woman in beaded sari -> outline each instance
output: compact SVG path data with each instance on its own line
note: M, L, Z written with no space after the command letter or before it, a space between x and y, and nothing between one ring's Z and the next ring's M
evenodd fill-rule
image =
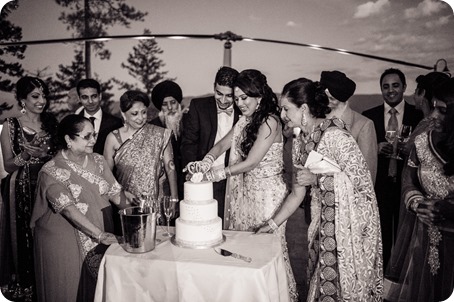
M341 120L336 118L326 119L326 114L330 112L328 99L321 84L301 77L285 85L280 101L281 117L289 127L301 127L302 132L293 149L293 157L294 165L297 169L292 191L287 197L281 209L257 232L266 232L276 228L285 221L297 208L302 201L306 192L306 186L311 186L311 221L308 231L309 256L308 273L309 287L307 301L382 301L382 269L381 238L378 209L371 176L364 158L357 144Z
M288 191L283 174L283 137L276 96L267 83L266 77L258 70L249 69L241 71L234 83L234 95L235 103L241 111L243 115L228 134L212 148L202 161L188 164L188 170L192 174L191 167L199 167L202 171L206 171L205 178L210 181L219 181L228 177L225 204L224 229L243 231L253 231L264 222L268 220L280 207ZM280 237L286 266L289 294L292 301L297 301L298 297L296 289L296 284L290 263L285 235L285 223L276 231L276 235ZM215 159L230 147L229 167L219 168L210 169Z
M398 235L386 273L385 287L387 291L385 298L390 301L413 301L422 302L443 301L450 297L454 288L454 212L454 80L450 79L434 90L434 100L446 104L446 116L441 121L441 130L433 129L423 132L415 138L414 145L403 172L402 185L403 206L407 209L406 219L400 221Z
M158 200L165 195L170 195L172 199L178 200L178 196L176 174L172 146L169 142L171 137L171 130L147 123L147 109L150 103L148 96L144 93L139 91L127 91L120 97L120 107L125 124L123 127L113 131L107 137L104 151L104 155L115 176L124 189L135 197L139 198L143 195L149 196L153 200ZM163 185L166 178L169 182L170 192L164 192Z
M113 232L112 210L109 200L121 208L126 207L127 203L120 186L114 177L102 155L93 152L96 135L90 120L80 115L68 115L60 122L57 137L57 144L60 150L54 158L43 166L39 174L37 197L30 224L34 232L35 267L36 271L38 301L59 301L93 301L98 270L103 255L109 244L119 242Z
M415 137L423 132L426 132L432 129L439 132L441 129L441 121L444 116L446 109L446 104L439 100L433 98L434 89L450 78L447 74L440 72L430 72L424 75L419 75L416 79L417 86L414 93L413 98L415 104L415 108L423 112L424 117L412 131L409 140L406 142L399 142L399 151L401 155L408 157L409 153L413 146Z
M3 125L1 136L1 145L5 170L9 173L3 185L3 199L6 211L2 212L4 216L0 218L0 265L1 285L9 284L9 294L14 292L15 297L29 299L34 295L33 242L31 231L29 226L31 215L35 200L35 192L38 173L44 163L50 159L55 151L51 140L55 135L57 127L57 121L53 115L47 111L48 105L47 99L49 92L47 86L41 79L27 76L20 79L16 84L16 98L21 108L21 116L8 118Z

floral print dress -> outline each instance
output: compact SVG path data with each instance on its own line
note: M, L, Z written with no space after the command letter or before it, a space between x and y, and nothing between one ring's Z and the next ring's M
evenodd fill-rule
M31 225L34 230L35 256L38 301L75 301L79 298L83 301L93 301L98 269L107 246L98 244L95 239L82 232L62 215L61 211L68 206L73 205L92 223L101 230L108 232L113 232L113 216L109 198L120 193L121 187L115 179L104 158L100 155L95 153L87 155L88 159L86 168L67 159L60 152L52 160L45 164L40 172L38 182L37 200L32 214Z

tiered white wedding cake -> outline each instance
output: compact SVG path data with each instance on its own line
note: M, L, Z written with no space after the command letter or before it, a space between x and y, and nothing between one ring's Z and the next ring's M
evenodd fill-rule
M213 186L212 182L201 182L197 183L189 181L184 183L184 199L180 203L180 216L176 219L175 226L175 244L179 246L198 249L209 248L219 244L223 242L222 227L222 220L217 215L218 205L217 200L213 199Z

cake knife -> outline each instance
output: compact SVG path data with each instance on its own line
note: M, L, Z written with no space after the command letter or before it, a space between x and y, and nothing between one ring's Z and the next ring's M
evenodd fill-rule
M219 254L226 257L229 256L242 260L249 263L252 262L252 258L251 257L247 257L236 253L231 252L227 250L219 248L220 249L216 249L215 247L215 251Z

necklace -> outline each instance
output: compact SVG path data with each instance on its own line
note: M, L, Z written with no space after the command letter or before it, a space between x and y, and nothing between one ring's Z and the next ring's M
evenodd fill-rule
M301 131L301 136L302 140L306 143L310 142L309 141L312 137L312 135L315 129L315 125L313 125L312 128L312 130L307 133L304 133L304 131Z
M82 165L83 166L81 167L85 169L88 163L88 157L89 156L85 155L84 161ZM69 160L69 158L68 158L66 153L65 150L62 150L62 156L67 160Z

